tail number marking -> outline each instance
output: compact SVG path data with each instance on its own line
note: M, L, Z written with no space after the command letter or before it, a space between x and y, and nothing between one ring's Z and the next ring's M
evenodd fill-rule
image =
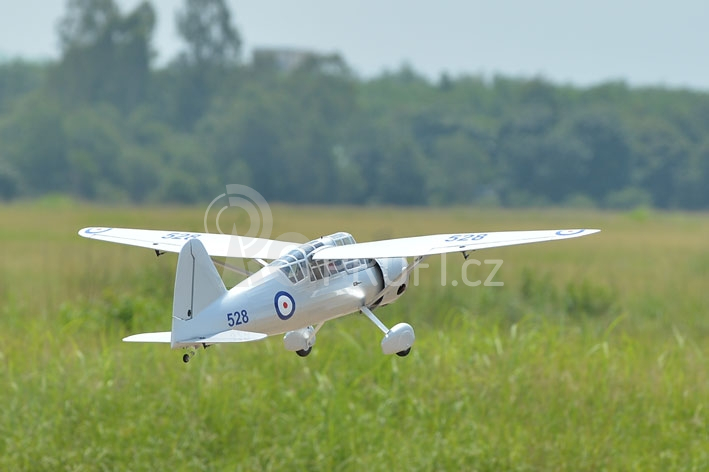
M475 233L471 234L457 234L451 235L443 242L459 242L478 241L486 237L487 233Z
M227 321L228 326L231 327L238 326L249 322L249 318L248 314L246 310L236 311L233 313L229 313L226 315Z
M201 236L200 234L186 233L170 233L162 237L162 239L177 240L185 240L196 239L200 237Z

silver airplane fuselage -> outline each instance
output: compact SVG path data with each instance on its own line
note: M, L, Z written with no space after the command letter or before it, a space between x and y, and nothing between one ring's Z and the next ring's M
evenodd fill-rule
M348 314L390 303L404 293L408 277L405 273L408 261L404 258L338 260L334 261L313 260L312 255L322 248L355 243L353 237L346 233L336 233L304 244L259 270L210 304L199 315L200 330L207 334L236 330L274 335L293 332L302 330L302 344L292 344L291 350L308 349L314 342L314 326ZM173 323L191 322L187 320L173 319Z

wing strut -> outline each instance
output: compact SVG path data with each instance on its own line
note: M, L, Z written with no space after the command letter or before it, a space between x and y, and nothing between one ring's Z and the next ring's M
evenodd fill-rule
M246 270L248 269L243 269L227 263L219 261L213 258L212 257L212 262L216 265L225 269L247 277L253 275L253 272Z

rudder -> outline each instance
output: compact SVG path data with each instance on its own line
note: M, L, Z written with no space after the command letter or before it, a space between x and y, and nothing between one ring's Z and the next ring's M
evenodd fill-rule
M194 333L184 332L188 324L183 322L193 320L208 306L217 299L227 293L227 289L202 243L197 239L190 239L181 249L178 258L175 281L173 305L172 344L191 337Z

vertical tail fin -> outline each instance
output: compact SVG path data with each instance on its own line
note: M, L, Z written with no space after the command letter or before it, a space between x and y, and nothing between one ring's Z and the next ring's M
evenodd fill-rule
M226 288L220 276L202 243L197 239L190 239L182 248L179 254L176 273L173 304L173 317L171 342L173 346L181 340L192 338L203 333L196 333L189 329L190 325L197 326L187 322L195 319L210 304L227 292Z

